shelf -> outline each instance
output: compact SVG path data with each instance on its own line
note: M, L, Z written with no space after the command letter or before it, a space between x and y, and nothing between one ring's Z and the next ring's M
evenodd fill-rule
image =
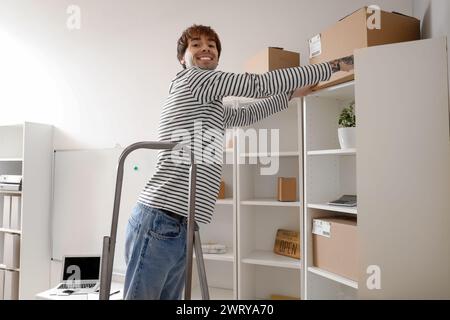
M325 155L356 155L356 149L336 149L332 150L324 150L308 151L307 154L308 156Z
M233 203L233 199L231 198L227 198L225 199L220 199L216 200L216 204L219 205L232 205Z
M320 276L321 276L339 283L346 285L355 289L358 289L358 283L355 281L338 275L321 269L316 267L310 267L309 266L308 271Z
M22 191L12 191L0 190L0 195L9 195L20 196L22 193Z
M267 266L287 268L292 269L301 269L301 261L297 259L292 258L275 254L271 251L265 251L260 250L252 252L248 257L242 259L242 263Z
M346 83L345 83L326 88L316 91L308 96L307 98L309 97L313 97L328 98L340 100L354 100L355 96L355 92L354 87L355 81L351 81Z
M16 272L20 272L20 269L18 268L12 268L5 266L7 265L1 264L0 265L0 270L12 271Z
M0 158L0 162L21 162L24 160L21 158Z
M21 231L19 230L10 229L6 228L0 228L0 233L8 233L10 234L21 235Z
M203 258L206 262L206 260L211 261L217 261L234 262L234 254L231 248L227 248L227 252L222 254L208 254L204 253L203 256ZM194 259L195 257L195 252L194 254Z
M248 200L244 200L240 202L242 206L243 205L262 206L269 206L288 207L298 207L300 206L300 202L281 202L275 199L250 199Z
M339 212L357 215L357 207L347 207L335 206L324 204L308 204L307 206L308 208L324 210L330 211Z
M213 300L232 300L234 299L233 290L231 289L227 289L211 287L208 287L209 291L210 299ZM192 300L200 300L202 299L200 287L193 287L192 290L191 294Z
M297 157L301 154L299 152L295 151L287 151L285 152L276 152L270 153L272 152L260 153L244 153L240 154L241 159L242 158L246 158L265 157Z

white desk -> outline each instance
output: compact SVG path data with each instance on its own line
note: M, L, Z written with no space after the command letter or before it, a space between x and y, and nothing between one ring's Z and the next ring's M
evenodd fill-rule
M35 296L36 300L99 300L99 293L82 294L60 295L54 295L54 290L53 288L46 291L39 293ZM110 296L110 300L123 300L123 283L117 282L111 282L111 293L114 293ZM117 294L113 292L119 291Z

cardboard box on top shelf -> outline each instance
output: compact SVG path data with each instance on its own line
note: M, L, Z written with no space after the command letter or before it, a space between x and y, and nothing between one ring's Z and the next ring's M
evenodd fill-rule
M278 190L277 195L278 201L283 202L293 202L297 201L296 180L295 176L290 178L284 177L279 177L278 180Z
M313 265L319 268L336 274L355 281L358 281L357 233L357 225L356 218L344 217L334 217L330 218L323 218L313 219L313 228L312 232L313 248Z
M388 12L381 10L375 10L368 7L363 7L338 21L337 23L313 37L309 39L310 64L316 64L333 60L353 55L355 49L370 47L374 46L409 41L420 40L420 20L409 16L394 12ZM341 71L333 74L330 80L325 82L320 82L313 90L318 90L338 84L350 81L354 79L354 72L345 72Z
M300 53L284 50L283 48L273 47L268 47L247 60L245 64L244 71L248 73L261 74L274 70L300 66Z

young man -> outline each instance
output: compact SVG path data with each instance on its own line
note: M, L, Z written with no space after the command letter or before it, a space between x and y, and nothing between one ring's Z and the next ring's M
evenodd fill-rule
M194 25L183 32L178 42L178 58L184 69L177 74L171 84L168 97L162 111L159 129L159 140L177 142L188 141L195 155L197 168L196 193L196 222L207 223L211 221L220 184L222 164L223 133L226 128L246 126L261 120L275 113L287 109L289 98L305 96L310 90L310 86L319 82L328 80L333 72L341 70L347 71L353 69L353 57L321 64L278 70L259 75L251 74L237 74L215 71L219 61L221 50L221 44L218 36L210 27ZM156 172L144 188L128 222L125 253L127 266L124 295L124 299L181 299L185 279L187 210L188 203L189 163L175 160L171 151L161 151L158 156ZM238 96L256 98L265 98L245 108L224 107L221 100L227 96ZM197 164L197 159L202 159L206 148L211 152L211 146L219 156L212 161L201 161ZM203 136L208 132L220 132L220 136L211 137L206 143Z

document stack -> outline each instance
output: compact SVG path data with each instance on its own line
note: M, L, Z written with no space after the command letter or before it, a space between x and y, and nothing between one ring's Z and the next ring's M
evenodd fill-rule
M0 175L0 191L21 191L22 181L22 176L20 175Z
M3 194L0 198L0 208L1 212L0 229L0 300L18 299L19 274L20 266L20 251L21 229L21 195L20 195L22 180L22 176L14 175L0 175L0 190ZM19 192L17 195L15 192Z

